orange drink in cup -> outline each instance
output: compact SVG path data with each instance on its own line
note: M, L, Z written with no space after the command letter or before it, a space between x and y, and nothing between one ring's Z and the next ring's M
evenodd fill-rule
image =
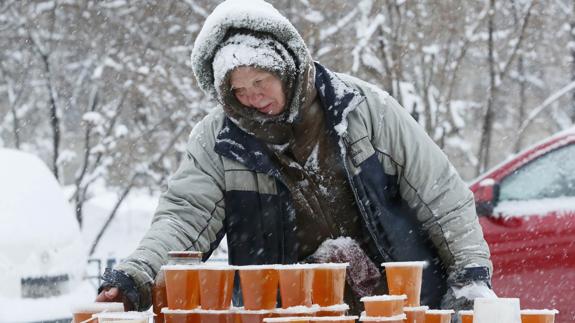
M165 278L168 308L173 309L180 309L189 310L197 308L200 304L199 275L198 265L168 265L160 267L164 273Z
M315 265L307 264L295 264L293 265L284 265L278 266L279 278L279 284L282 308L286 308L296 306L312 306L312 297L313 269Z
M96 303L81 304L77 305L72 309L73 315L73 323L79 323L88 320L92 319L92 315L97 313L104 312L124 312L124 308L123 303L116 303L94 302ZM96 322L95 317L94 320L89 322Z
M262 323L264 318L276 317L275 310L251 310L237 309L236 312L236 323Z
M458 311L457 315L459 315L461 323L473 323L473 311L471 310L462 310Z
M199 315L199 321L193 322L194 323L235 323L236 314L236 310L211 310L197 309L193 311L193 312Z
M235 271L235 267L226 265L214 266L216 265L199 265L198 269L200 292L200 303L202 309L221 310L230 309L233 290Z
M273 265L254 265L252 266L242 266L236 267L239 271L241 290L245 309L250 310L272 309L276 307L278 283L279 279L277 267Z
M265 318L263 319L263 323L310 323L310 317L275 317L271 318Z
M194 310L171 310L167 308L162 308L161 311L165 323L200 323L200 315Z
M405 300L407 299L407 295L381 295L379 296L370 296L361 298L361 302L363 302L367 316L394 316L398 315L403 314L403 309Z
M347 263L326 263L324 264L317 264L314 268L312 291L312 297L313 303L322 306L322 307L336 305L344 303L343 299L344 293Z
M542 310L534 310L521 310L520 315L521 313L521 323L555 323L555 315L559 313L557 310L550 310L546 309Z
M425 323L451 323L451 318L455 311L451 310L427 310L425 313Z
M309 307L305 306L298 306L286 308L279 308L274 311L275 317L312 317L316 315L320 308L318 305L313 305Z
M425 323L425 312L429 309L428 306L419 306L417 307L404 307L403 310L406 315L406 323Z
M345 316L350 307L349 306L349 305L344 303L342 304L335 305L324 307L320 307L318 311L315 316Z
M365 312L361 312L363 313L359 319L360 322L373 323L404 323L406 316L405 314L397 315L398 316L378 317L374 317L365 315Z
M323 317L310 317L310 323L355 323L358 318L357 316L327 316Z
M103 312L101 313L95 314L92 316L98 319L97 323L116 323L124 321L127 323L148 323L151 318L153 317L153 313L143 312Z
M404 306L420 306L420 299L423 269L426 264L424 261L413 261L411 262L388 262L381 265L385 267L385 270L389 294L394 295L407 295L407 299Z

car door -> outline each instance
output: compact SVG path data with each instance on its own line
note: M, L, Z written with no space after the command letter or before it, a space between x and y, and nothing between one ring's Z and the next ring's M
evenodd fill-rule
M494 289L499 296L520 297L522 308L557 308L561 313L559 322L572 322L575 318L575 310L572 305L575 299L575 144L570 144L545 153L523 165L504 177L498 182L499 192L492 215L480 218L484 231L485 237L490 246L494 268Z

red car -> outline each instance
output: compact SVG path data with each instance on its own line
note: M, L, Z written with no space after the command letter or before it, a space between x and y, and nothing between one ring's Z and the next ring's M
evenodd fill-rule
M555 321L559 323L575 322L575 126L525 150L491 170L474 181L470 187L474 193L477 210L485 237L490 247L494 267L493 288L499 297L519 297L522 309L556 309L560 311Z

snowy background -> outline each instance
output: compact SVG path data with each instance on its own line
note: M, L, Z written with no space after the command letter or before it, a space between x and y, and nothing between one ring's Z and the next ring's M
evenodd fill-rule
M189 60L192 45L205 18L219 2L206 0L163 1L91 0L26 1L6 0L0 2L0 147L26 151L42 159L57 179L72 207L75 220L80 228L86 259L100 261L101 269L109 262L125 257L137 244L147 227L167 178L177 167L191 128L213 105L196 86ZM465 179L470 180L528 145L575 124L575 2L566 0L544 1L520 0L419 1L391 0L332 1L290 0L272 2L300 31L314 58L333 70L352 74L378 85L397 98L445 152ZM92 298L96 280L85 280L82 291L69 299ZM98 276L97 262L92 261L84 272L85 276ZM17 306L3 299L3 309ZM56 304L45 304L45 308L56 308ZM218 258L226 254L221 249Z

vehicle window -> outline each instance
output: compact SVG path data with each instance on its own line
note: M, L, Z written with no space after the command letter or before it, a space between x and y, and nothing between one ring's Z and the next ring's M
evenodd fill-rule
M552 151L536 159L525 165L501 181L499 201L516 200L526 200L565 197L571 197L575 196L575 143L571 145Z

